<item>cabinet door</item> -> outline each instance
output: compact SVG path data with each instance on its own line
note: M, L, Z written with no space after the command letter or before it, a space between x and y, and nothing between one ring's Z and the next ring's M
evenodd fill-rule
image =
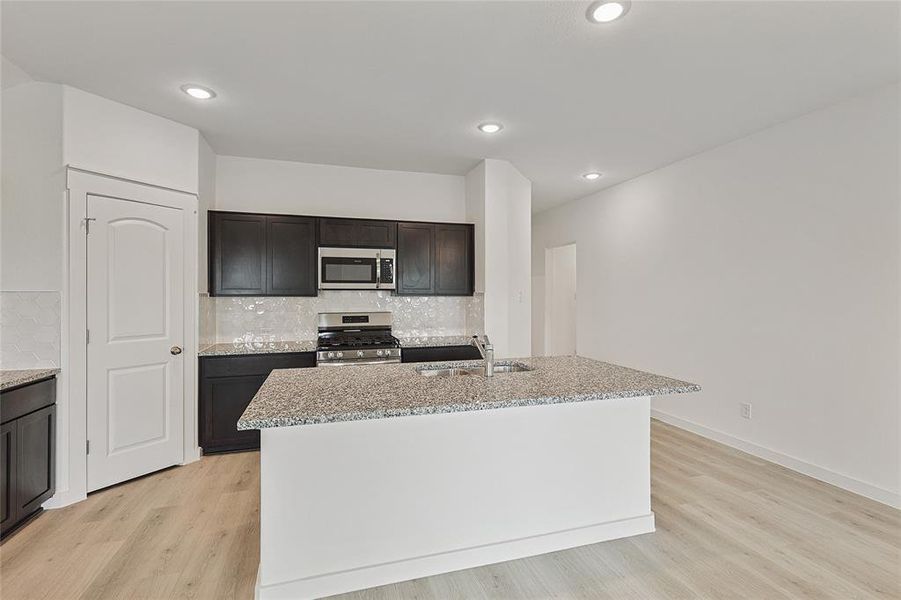
M398 223L397 246L397 272L396 293L402 295L433 295L435 291L435 273L434 269L435 245L435 225L426 223Z
M19 519L39 509L42 503L53 495L55 488L55 419L56 405L51 405L16 420L17 428L16 434L17 440L17 510Z
M16 493L17 485L17 477L16 458L17 452L16 437L17 421L11 421L0 426L0 536L18 522Z
M238 450L259 448L260 440L259 430L237 430L237 421L269 375L262 375L252 375L204 378L201 382L200 399L200 444L205 452Z
M308 217L270 216L267 219L267 241L268 263L266 289L267 295L284 296L317 296L317 264L316 219Z
M474 227L469 224L437 224L435 238L435 294L440 295L472 295L474 282L474 254L473 241Z
M334 246L339 247L361 247L394 248L396 244L396 223L392 221L329 218L319 218L320 239L319 244L326 247Z
M266 285L266 216L253 214L209 212L210 260L210 295L233 296L264 295Z

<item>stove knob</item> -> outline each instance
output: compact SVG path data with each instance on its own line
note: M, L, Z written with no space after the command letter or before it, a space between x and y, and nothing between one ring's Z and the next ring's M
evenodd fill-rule
M338 358L342 358L343 356L343 352L340 351L336 353L336 357Z
M327 355L328 358L334 358L334 352L329 351Z
M382 357L384 355L384 351L383 350L379 350L378 349L377 354L378 357Z
M361 357L360 358L364 357L364 353L362 350L358 350L357 353L357 357Z

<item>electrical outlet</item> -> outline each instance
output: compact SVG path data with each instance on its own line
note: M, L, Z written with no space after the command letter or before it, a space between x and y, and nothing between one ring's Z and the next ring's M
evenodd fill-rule
M751 419L752 411L752 405L749 403L740 403L741 412L741 416L746 419Z

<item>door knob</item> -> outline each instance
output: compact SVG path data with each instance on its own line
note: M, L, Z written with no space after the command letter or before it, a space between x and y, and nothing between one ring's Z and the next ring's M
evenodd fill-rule
M172 346L170 349L170 353L173 355L178 355L182 353L182 348L178 346Z

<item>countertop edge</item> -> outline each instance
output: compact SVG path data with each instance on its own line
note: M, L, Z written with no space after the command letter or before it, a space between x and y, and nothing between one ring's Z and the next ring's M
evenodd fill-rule
M258 348L245 345L236 345L232 342L221 342L201 345L198 349L198 357L239 356L254 356L274 354L309 353L317 351L317 340L298 340L294 341L262 342L263 347ZM469 346L470 344L471 336L413 336L399 338L401 349L439 348Z
M410 416L419 416L522 407L584 402L588 401L659 396L663 395L689 393L701 391L701 386L694 384L687 385L669 388L658 388L613 392L606 392L569 396L556 396L489 402L448 404L433 406L418 407L410 409L393 409L362 412L351 412L303 419L297 418L286 418L255 420L237 420L237 430L251 430L380 419Z
M289 346L274 347L252 348L237 346L228 342L204 345L198 349L198 358L211 357L246 356L256 356L278 354L315 353L317 346L316 341L310 340L290 342L276 342L276 344L285 344Z
M57 376L61 372L60 368L51 367L47 368L27 369L16 369L2 370L6 372L19 372L23 373L19 378L0 381L0 392L5 392L16 388L34 383Z

